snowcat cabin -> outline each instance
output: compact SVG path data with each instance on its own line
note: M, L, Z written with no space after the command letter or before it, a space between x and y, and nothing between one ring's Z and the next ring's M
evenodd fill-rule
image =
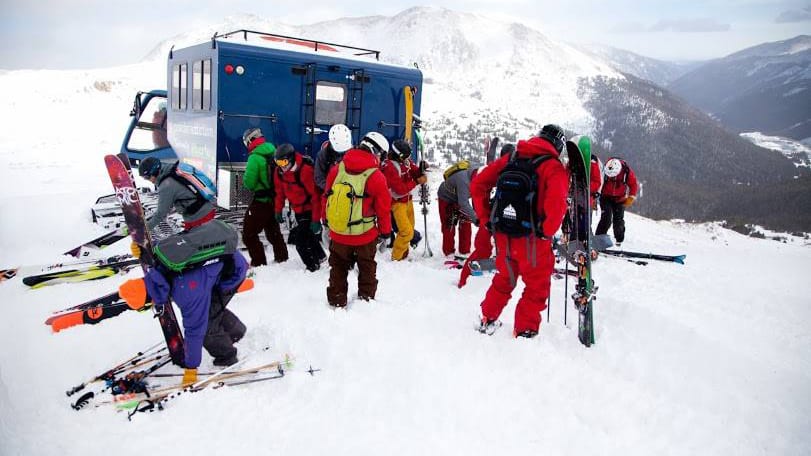
M121 147L121 152L126 152L131 162L135 167L144 157L151 156L167 160L176 158L176 154L169 144L167 132L168 110L166 91L159 90L148 92L138 92L133 103L133 107L130 114L133 118Z
M391 139L404 137L405 87L414 87L413 112L418 115L421 101L422 73L419 69L380 63L378 51L262 33L241 30L223 35L215 35L210 42L171 51L168 58L168 138L178 156L216 179L219 206L228 209L244 207L250 203L251 194L242 188L242 180L248 153L242 142L243 131L254 126L260 128L267 140L275 145L290 143L299 151L314 158L332 125L342 123L351 129L354 145L369 131L377 131Z

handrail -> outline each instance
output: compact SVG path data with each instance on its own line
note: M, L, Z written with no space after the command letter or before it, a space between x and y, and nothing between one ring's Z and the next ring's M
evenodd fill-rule
M374 55L376 60L380 60L380 51L328 42L297 37L288 36L250 30L245 29L241 29L221 34L216 34L212 37L212 41L218 38L227 38L241 33L246 42L248 38L248 34L253 34L261 36L265 36L287 40L295 40L312 44L315 51L319 51L319 46L337 47L353 51L361 51L359 52L352 52L353 55L358 56Z

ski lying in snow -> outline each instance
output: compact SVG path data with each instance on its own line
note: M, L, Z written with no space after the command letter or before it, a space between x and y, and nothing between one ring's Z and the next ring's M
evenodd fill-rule
M141 365L144 360L151 359L156 356L160 357L167 349L162 346L162 342L158 342L143 350L139 351L134 355L114 365L114 366L66 391L66 395L69 397L78 392L83 390L91 384L112 379L123 372L134 368Z
M97 238L73 248L62 254L80 258L87 257L94 253L123 239L128 236L126 227L121 227L107 233Z
M58 332L64 329L79 325L88 324L93 325L105 320L119 315L128 310L144 311L150 309L152 305L151 301L141 309L131 309L127 303L120 297L118 292L114 292L101 297L57 312L50 316L45 322L46 325L50 325L53 332ZM253 289L254 283L252 279L246 278L237 289L237 293L241 293Z
M567 246L567 252L574 250L574 263L578 271L575 292L572 296L575 307L578 311L578 337L581 343L587 347L594 345L593 308L594 294L596 290L592 279L591 270L591 210L589 184L591 163L590 140L587 136L576 136L566 142L571 177L568 214L565 232L568 243L576 247Z
M119 262L100 265L94 265L86 267L52 272L24 277L22 281L26 285L34 289L50 285L62 283L72 283L85 281L102 279L126 272L140 264L139 260L133 258Z
M673 256L648 253L636 252L620 250L614 250L608 249L601 252L606 254L619 257L634 258L641 258L683 264L686 258L686 255L677 255Z

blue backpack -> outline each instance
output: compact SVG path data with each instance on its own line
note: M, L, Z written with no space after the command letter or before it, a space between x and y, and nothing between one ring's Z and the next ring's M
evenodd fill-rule
M196 201L186 208L186 214L192 214L196 212L207 202L211 202L216 198L217 190L216 186L207 175L190 164L177 162L168 176L171 177L188 189L195 195Z

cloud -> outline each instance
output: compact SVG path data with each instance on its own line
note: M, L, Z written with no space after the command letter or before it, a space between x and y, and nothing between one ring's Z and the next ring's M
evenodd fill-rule
M789 23L811 21L811 5L800 10L790 10L782 12L775 20L775 22L780 23Z
M683 33L727 32L731 28L730 24L719 23L715 19L707 18L699 18L697 19L669 19L661 20L651 26L648 30L652 32L663 32L667 31Z

